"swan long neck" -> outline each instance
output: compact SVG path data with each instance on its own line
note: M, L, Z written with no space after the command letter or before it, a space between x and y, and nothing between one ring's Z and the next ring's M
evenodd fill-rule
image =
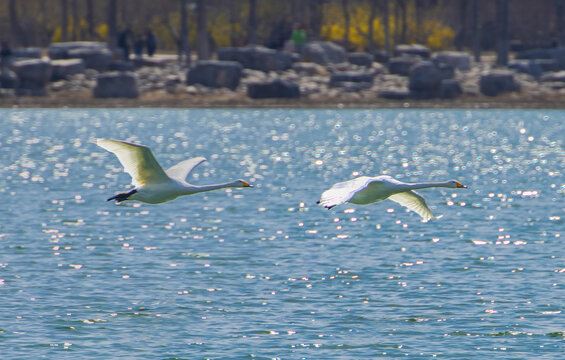
M429 188L441 187L445 187L447 188L452 187L451 183L449 182L425 182L421 183L416 183L406 184L408 190L415 190Z
M185 194L188 195L196 193L211 191L224 188L235 187L239 187L237 181L232 182L218 184L202 185L195 185L185 186Z

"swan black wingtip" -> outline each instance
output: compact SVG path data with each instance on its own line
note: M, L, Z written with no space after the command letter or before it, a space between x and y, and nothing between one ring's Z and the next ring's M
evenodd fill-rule
M119 193L107 199L107 201L117 200L116 201L117 203L121 203L121 202L126 200L133 194L137 192L136 188L126 193Z

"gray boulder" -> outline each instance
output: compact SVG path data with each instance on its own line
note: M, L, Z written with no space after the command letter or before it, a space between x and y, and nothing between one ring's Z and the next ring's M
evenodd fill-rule
M390 57L390 56L386 50L377 50L373 52L373 57L374 61L383 64L385 64L389 61Z
M66 79L72 76L79 73L83 73L85 70L84 60L80 59L67 59L65 60L52 60L51 62L52 68L51 81L57 81Z
M441 81L439 97L443 99L453 99L463 94L462 88L458 80L452 79L445 79Z
M388 89L381 91L378 95L379 99L380 98L391 100L404 100L409 99L410 95L411 94L407 91L405 90Z
M437 63L439 64L434 64L440 73L441 78L444 79L451 79L455 77L455 68L453 65L442 63Z
M136 68L145 67L149 67L164 68L168 65L174 63L178 61L176 57L174 58L170 56L166 56L160 55L162 56L142 57L134 57L132 60Z
M390 73L399 75L404 76L409 76L411 67L416 64L422 61L420 58L416 57L406 56L396 57L389 59L387 66Z
M561 67L557 60L553 59L535 59L530 61L543 72L542 73L561 70L560 69Z
M551 72L544 74L540 77L540 81L543 82L565 82L565 69L561 71L555 72Z
M483 74L482 74L479 80L479 85L481 93L487 96L496 96L502 93L506 92L519 91L521 86L515 80L513 72L506 70L494 70Z
M119 60L117 61L113 61L108 64L107 70L110 71L132 71L132 72L136 70L136 64L132 61L127 61Z
M423 45L417 44L402 44L396 46L394 50L394 56L398 57L403 56L415 56L420 57L424 59L429 59L431 54L431 50Z
M93 91L93 96L96 98L135 98L139 97L139 91L135 74L131 72L109 72L100 74L97 77L97 83Z
M537 60L514 60L509 62L508 68L520 73L528 74L535 78L539 78L543 72L540 66L536 62ZM546 61L552 61L551 59Z
M235 61L240 63L245 68L263 71L263 72L286 70L292 67L293 60L291 54L274 50L261 46L250 46L237 48L235 47L222 48L218 50L218 60L223 61Z
M300 98L300 90L297 84L287 80L276 79L268 82L263 82L249 83L247 86L247 93L249 97L254 99L267 98Z
M16 59L21 59L19 60L28 59L39 59L42 57L42 53L40 48L37 48L30 47L26 48L16 48L12 49L12 51L11 55Z
M370 68L374 62L374 58L372 54L366 53L359 52L355 53L352 53L348 54L348 60L351 64Z
M351 84L349 83L363 83L369 85L373 83L374 78L374 74L369 72L351 71L344 72L339 72L333 73L330 77L329 87L338 87Z
M550 48L542 48L532 49L521 51L516 53L515 59L520 60L553 60L555 68L552 70L565 70L565 47L561 46L560 47Z
M325 67L321 65L313 63L307 62L297 62L292 65L292 69L297 73L302 75L313 76L322 75L326 75L327 71Z
M211 60L207 61L198 61L194 67L188 70L186 83L189 85L200 84L208 87L217 88L228 88L232 90L236 89L240 82L242 75L243 66L239 63L234 61L216 61Z
M515 54L515 59L521 60L542 59L550 59L552 58L551 49L539 48L535 48L537 49L531 49L520 51Z
M94 69L100 71L104 71L108 69L110 65L113 61L113 56L112 52L108 49L91 49L87 48L85 49L76 49L69 51L70 58L79 58L83 60L86 68Z
M16 89L16 95L43 96L47 95L46 86L51 78L52 68L50 61L41 59L35 59L31 60L25 60L14 62L12 69L18 77L18 85Z
M468 54L464 52L452 51L445 51L434 54L433 59L434 64L444 64L452 66L456 69L462 71L469 71L471 68L471 58Z
M415 65L410 69L409 84L410 96L415 99L430 99L439 97L440 89L442 78L440 73L434 64L428 61L424 61Z
M68 53L72 50L81 49L94 49L92 50L108 49L107 44L103 42L78 41L76 42L67 42L53 43L49 45L48 50L48 56L52 59L68 59L73 57Z
M18 87L18 78L16 74L13 71L9 70L5 70L1 72L0 73L0 88L10 89L14 89Z
M55 43L50 45L48 49L48 54L51 59L69 59L78 58L83 60L86 68L97 69L95 70L103 71L108 69L113 60L113 55L105 43L99 42L67 42L63 43Z
M305 44L301 53L300 61L305 62L312 62L323 65L346 62L347 60L347 53L344 48L331 42L314 41Z

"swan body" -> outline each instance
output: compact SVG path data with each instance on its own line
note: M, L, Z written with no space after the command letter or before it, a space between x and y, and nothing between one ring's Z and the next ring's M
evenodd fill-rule
M226 183L211 185L193 185L186 182L186 178L195 167L206 160L202 157L192 158L178 163L165 171L159 164L148 147L123 141L104 139L96 139L95 143L104 149L115 154L127 173L131 176L134 188L127 192L118 194L107 199L109 201L114 200L119 203L128 200L133 200L153 204L168 202L181 196L190 195L202 192L231 187L237 188L254 187L243 180L237 180Z
M336 206L347 202L359 205L365 205L387 199L392 200L404 206L420 215L423 221L427 221L435 217L427 205L424 198L412 190L437 187L452 188L467 188L459 182L454 180L443 182L413 183L405 183L394 179L387 175L383 175L375 177L362 176L348 181L337 183L323 193L318 204L330 209Z

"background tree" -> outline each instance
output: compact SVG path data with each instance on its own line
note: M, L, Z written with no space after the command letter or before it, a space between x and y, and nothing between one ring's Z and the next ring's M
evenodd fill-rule
M257 44L258 42L257 27L257 18L256 13L257 11L256 0L249 0L249 4L248 2L249 7L248 24L248 43L251 44Z
M459 24L460 24L455 41L455 45L457 50L461 51L466 43L467 37L467 6L468 0L458 0L458 12Z
M309 21L308 37L312 40L320 40L320 34L322 22L322 17L321 0L307 0L308 7Z
M60 0L61 12L61 37L62 41L68 41L69 37L68 36L68 5L67 0Z
M10 25L11 39L12 43L19 45L27 46L28 44L27 38L23 29L20 23L19 17L16 0L9 0L9 9Z
M556 18L557 36L556 43L561 46L565 46L565 2L562 0L554 0L555 12Z
M384 35L385 40L384 43L384 47L388 54L391 50L390 43L390 2L389 0L382 0L383 2L382 6L383 10L382 13L383 11Z
M343 45L347 48L349 47L350 27L350 16L348 6L348 0L341 0L341 4L343 13L344 23L344 27L345 29L343 37Z
M496 63L500 66L505 66L508 64L509 50L510 41L509 40L509 0L497 0L496 2L497 26L498 24L497 33L497 59Z
M72 38L74 41L78 41L80 39L84 39L84 33L83 35L81 24L79 10L79 3L78 5L79 0L71 0L72 2L71 11L72 9L72 18L73 22L72 23Z
M188 0L180 0L180 20L181 26L180 24L179 45L179 62L182 63L182 59L184 55L186 65L189 66L191 65L190 50L188 42L188 29L187 20Z
M96 38L95 29L94 11L93 0L86 0L86 18L87 28L88 38L89 40L93 40Z
M111 49L116 49L117 43L117 0L108 0L107 7L108 34L108 44Z
M207 26L207 15L206 0L196 0L197 26L197 54L199 60L206 60L210 58L209 43L208 31Z
M237 15L237 0L229 0L229 11L230 33L230 46L235 46L236 42L236 37Z
M480 46L480 41L479 18L479 0L471 0L471 23L472 41L472 45L473 53L475 61L480 62L480 55L481 51Z

